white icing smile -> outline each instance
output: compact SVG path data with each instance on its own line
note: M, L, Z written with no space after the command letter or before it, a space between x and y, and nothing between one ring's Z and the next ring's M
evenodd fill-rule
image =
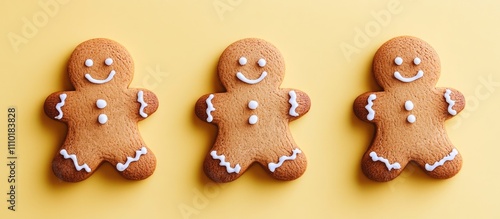
M87 73L86 75L85 73L85 78L90 82L96 84L103 84L108 82L111 81L116 73L113 69L109 74L107 78L102 80L96 79L94 79L91 75Z
M267 76L267 72L265 71L263 71L259 78L255 79L249 79L244 76L241 72L237 72L236 76L237 76L238 79L245 83L253 85L254 84L256 84L260 82Z
M402 76L398 71L394 72L394 77L399 80L406 83L412 82L423 77L424 73L422 70L419 70L415 76L408 78Z

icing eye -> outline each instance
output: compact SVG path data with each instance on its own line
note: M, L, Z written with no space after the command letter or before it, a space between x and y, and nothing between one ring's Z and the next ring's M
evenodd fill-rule
M239 60L239 64L242 66L246 64L247 63L247 59L245 57L241 57Z
M396 57L394 61L397 66L398 64L398 66L402 64L403 63L403 59L400 57Z
M113 64L113 59L112 58L108 58L105 60L105 64L108 66L111 66L109 65Z
M421 63L421 59L417 57L416 57L413 62L414 62L415 65L419 65Z
M93 60L91 59L87 59L85 62L85 66L89 67L93 66Z
M258 60L258 64L260 67L264 67L266 64L266 60L262 58Z

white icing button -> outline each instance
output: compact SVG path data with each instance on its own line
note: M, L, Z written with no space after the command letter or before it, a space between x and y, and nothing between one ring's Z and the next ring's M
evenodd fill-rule
M106 114L100 114L98 117L98 122L101 124L105 124L108 120L108 118Z
M239 64L243 66L244 65L247 63L247 59L245 57L241 57L239 60Z
M258 106L258 102L253 100L251 100L248 104L248 106L250 109L255 110Z
M412 114L407 117L407 121L410 123L414 123L416 121L416 117Z
M96 103L97 107L100 109L102 109L106 107L107 106L107 102L106 101L102 99L98 99Z
M264 67L266 64L266 60L261 58L261 59L258 60L258 64L260 67Z
M405 102L405 109L408 111L412 110L414 107L414 105L412 101L409 100Z
M93 60L91 59L87 59L85 62L85 66L89 67L93 66Z
M394 61L397 66L398 64L398 66L402 64L403 63L403 59L400 57L396 57Z
M414 64L417 65L419 65L421 63L421 59L417 57L414 59Z
M113 64L113 59L109 58L108 57L105 61L105 63L107 66L111 66L109 65Z
M258 119L257 115L253 115L249 117L249 123L252 124L252 125L257 123Z

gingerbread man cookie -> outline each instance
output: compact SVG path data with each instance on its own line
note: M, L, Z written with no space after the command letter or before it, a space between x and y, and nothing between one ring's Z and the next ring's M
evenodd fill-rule
M290 132L288 123L306 114L310 107L310 99L305 93L296 89L289 89L279 88L285 73L284 60L277 48L264 40L252 38L238 41L232 44L222 53L218 65L218 75L227 92L207 94L203 96L197 101L195 109L196 114L200 119L218 126L218 135L212 148L205 158L204 169L206 175L216 182L230 182L241 176L252 163L256 162L262 165L273 177L283 180L292 180L298 178L304 173L307 163L303 152L295 143Z
M444 121L458 114L465 106L464 96L457 90L450 88L435 88L440 74L440 63L438 55L430 45L418 38L406 36L402 36L390 40L381 46L375 54L373 62L373 73L377 82L385 90L378 92L368 92L361 95L355 100L353 108L357 117L364 121L374 123L376 127L374 139L362 159L362 170L368 178L378 181L389 181L398 176L409 162L413 161L425 170L428 175L437 178L448 178L454 176L460 170L462 163L461 156L446 134Z
M66 123L68 128L66 139L54 158L52 166L55 175L65 181L76 182L89 178L104 160L114 165L121 175L128 179L138 180L147 178L154 172L156 165L156 159L153 153L146 145L141 137L136 123L146 118L155 112L158 106L158 100L154 93L145 89L133 89L128 87L132 80L134 67L132 58L124 47L110 39L93 39L84 42L77 46L70 57L68 67L69 78L76 91L62 91L54 93L47 97L44 106L45 113L51 118Z

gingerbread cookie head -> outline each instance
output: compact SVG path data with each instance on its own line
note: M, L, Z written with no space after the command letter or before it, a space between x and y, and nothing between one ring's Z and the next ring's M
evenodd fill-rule
M237 41L230 45L223 53L220 58L218 66L218 71L221 82L227 90L228 90L255 85L252 87L261 87L278 88L284 78L285 70L285 66L283 57L277 48L271 44L263 40L254 38L250 38Z
M377 51L373 60L373 73L378 84L385 89L390 89L403 84L414 86L419 86L434 87L439 78L440 72L440 61L437 53L429 44L422 40L415 37L401 36L392 39L382 45Z
M68 65L68 70L70 81L77 90L80 89L91 86L111 86L126 87L131 83L133 76L133 71L134 67L132 58L128 52L123 46L112 40L101 38L97 38L86 41L77 46L71 56Z

